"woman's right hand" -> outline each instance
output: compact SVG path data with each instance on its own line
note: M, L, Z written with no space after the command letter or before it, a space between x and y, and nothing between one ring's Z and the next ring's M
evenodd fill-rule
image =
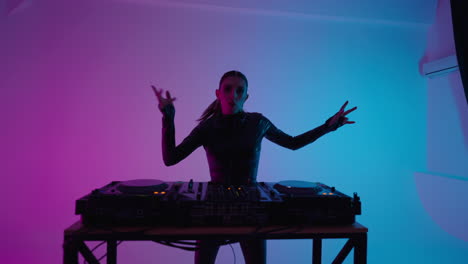
M163 90L161 89L158 90L154 85L151 85L152 88L158 100L158 106L161 112L167 105L171 105L176 99L177 98L172 98L169 91L166 91L166 98L165 98L162 96Z

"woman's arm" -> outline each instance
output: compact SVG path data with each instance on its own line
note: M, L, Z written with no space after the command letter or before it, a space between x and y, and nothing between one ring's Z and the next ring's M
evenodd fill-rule
M199 124L183 141L180 145L176 146L175 141L175 124L174 126L175 108L173 103L176 99L171 97L169 91L166 92L166 98L162 97L163 89L159 90L152 86L154 92L159 102L158 107L163 114L162 123L162 151L164 164L167 166L175 165L176 164L185 158L197 148L202 145L202 140L201 125Z
M337 113L328 119L324 124L302 134L295 137L293 137L283 132L274 126L269 120L265 118L268 126L265 137L271 141L281 146L294 150L298 149L313 142L322 136L346 124L352 124L356 122L352 121L349 121L346 115L353 111L357 109L357 107L344 111L348 103L347 100Z
M282 131L275 126L270 121L266 121L269 123L269 127L266 132L265 137L269 140L279 145L292 150L296 150L313 142L322 136L331 131L326 124L324 124L302 134L294 137L287 134Z
M174 122L175 110L174 106L171 104L164 107L161 111L163 112L162 127L162 151L164 164L167 166L171 166L176 164L187 157L190 154L197 148L202 145L202 141L201 124L194 128L190 134L176 147L175 140L175 127Z

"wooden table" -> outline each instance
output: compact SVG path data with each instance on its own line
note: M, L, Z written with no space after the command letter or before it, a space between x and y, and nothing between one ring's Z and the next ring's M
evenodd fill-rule
M117 257L117 241L167 241L188 240L209 239L238 240L255 238L264 239L313 239L312 256L312 264L322 264L322 239L333 239L344 238L348 240L345 244L332 263L342 263L349 253L354 247L354 264L367 264L367 235L368 229L357 222L351 225L341 226L266 226L262 227L250 226L218 227L213 226L203 227L174 227L170 226L158 227L136 227L120 226L103 228L93 227L86 227L82 225L81 221L78 221L64 231L63 258L63 264L78 264L78 254L80 253L88 263L93 264L100 263L85 243L85 241L105 241L107 245L107 264L115 264Z

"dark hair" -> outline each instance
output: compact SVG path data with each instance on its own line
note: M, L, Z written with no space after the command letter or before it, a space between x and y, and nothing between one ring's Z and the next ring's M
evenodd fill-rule
M221 107L218 99L215 99L204 111L200 118L196 121L200 121L200 122L204 121L213 116L221 113ZM233 70L225 73L224 74L221 78L219 84L219 88L221 88L221 85L224 80L228 77L239 77L243 79L245 82L247 88L248 86L248 82L246 76L242 73L238 71Z

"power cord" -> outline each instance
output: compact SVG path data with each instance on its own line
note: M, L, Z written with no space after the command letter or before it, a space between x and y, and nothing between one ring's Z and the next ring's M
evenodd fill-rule
M236 264L236 257L234 249L232 245L233 244L229 244L230 248L231 247L233 254L234 260L234 264Z
M93 252L98 248L105 243L107 242L105 241L102 242L97 245L92 249L91 248L91 252ZM107 256L107 253L106 253L97 260L99 261L103 259L103 258ZM87 264L88 263L85 258L83 261L83 264ZM123 242L124 241L117 241L119 242L115 245L117 246Z

